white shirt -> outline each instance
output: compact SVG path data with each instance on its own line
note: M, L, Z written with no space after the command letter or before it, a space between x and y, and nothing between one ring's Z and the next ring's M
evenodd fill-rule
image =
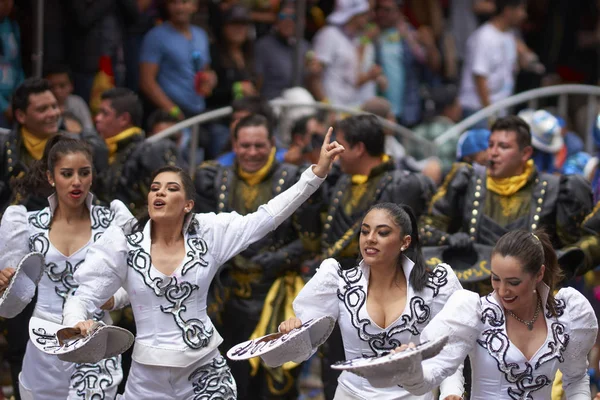
M58 204L55 194L48 198L49 206L39 211L28 212L24 206L14 206L8 207L3 217L0 227L0 234L1 248L11 248L12 254L15 250L24 256L30 252L41 252L45 258L46 267L37 288L37 299L33 315L40 318L56 323L62 323L63 306L67 298L75 292L78 286L74 279L74 274L84 261L91 245L101 237L110 226L128 229L135 220L130 212L122 202L115 200L107 207L92 205L93 195L89 193L85 203L90 211L91 227L91 235L89 241L77 251L69 256L64 255L52 245L49 236L52 217ZM123 307L128 304L128 299L124 290L115 295L115 309ZM111 323L109 314L102 311L98 307L92 311L95 319ZM4 251L0 256L3 269L12 265L6 265ZM109 296L115 294L117 288Z
M338 262L331 258L325 260L294 301L293 305L296 316L303 321L327 315L337 318L343 339L346 359L375 356L410 342L420 343L421 332L433 317L439 313L452 293L462 288L451 268L445 264L439 264L428 276L428 281L424 290L416 291L408 283L406 308L399 318L384 329L380 327L369 317L367 309L367 293L369 281L370 267L362 261L357 267L347 270L342 270ZM400 399L433 399L431 393L421 396L414 396L397 386L386 388L373 388L367 380L344 370L337 382L359 399L395 400ZM462 396L463 390L462 369L442 384L440 399L453 394ZM415 264L404 256L402 267L407 280Z
M325 65L322 78L323 88L328 99L331 104L353 107L357 107L361 105L361 95L360 90L357 86L360 68L357 50L357 46L353 42L353 40L349 37L337 26L328 25L318 31L313 40L314 45L313 50L318 61Z
M166 276L153 266L150 254L151 246L151 221L147 224L143 231L127 236L117 228L111 228L90 250L90 256L74 276L80 284L78 291L66 302L64 313L65 325L71 326L87 318L96 307L106 301L115 289L123 285L129 295L136 324L137 335L133 355L134 361L147 365L174 367L184 367L202 360L209 360L219 353L217 349L222 340L207 314L207 295L211 281L222 264L277 227L285 220L311 195L315 192L324 179L317 177L309 167L297 183L261 207L256 212L242 216L234 212L217 214L211 213L190 215L183 228L186 255L172 275Z
M537 288L541 298L548 332L544 343L529 361L509 339L506 330L506 316L500 302L494 293L480 298L477 294L463 290L455 293L449 300L443 312L431 322L422 334L422 339L435 338L442 334L449 335L449 342L438 356L423 362L423 377L417 377L411 385L404 381L404 387L415 393L421 393L436 385L436 381L451 373L468 353L472 364L472 400L496 399L501 400L521 399L526 400L546 400L551 398L552 385L556 372L560 369L563 374L563 384L567 400L589 400L591 396L587 368L587 356L596 340L598 325L594 311L586 298L573 288L562 288L555 296L556 317L550 315L547 306L549 287L542 283Z
M503 32L499 30L492 24L488 22L477 29L468 39L465 63L464 63L459 95L460 104L465 108L476 110L481 109L482 105L476 89L474 75L482 76L487 78L487 85L489 92L489 100L491 104L512 95L515 82L515 75L517 64L517 51L515 35L512 31Z

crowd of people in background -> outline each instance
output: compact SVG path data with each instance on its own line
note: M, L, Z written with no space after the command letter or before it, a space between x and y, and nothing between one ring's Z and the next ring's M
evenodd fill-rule
M385 121L412 129L414 136L430 143L465 118L522 90L562 83L600 84L600 1L519 0L307 0L304 36L296 36L297 8L295 1L185 0L45 0L42 77L32 77L34 2L0 1L0 127L8 129L0 137L0 214L16 203L34 212L48 206L48 191L23 191L23 182L53 136L62 135L88 142L95 175L91 189L96 207L120 199L135 217L143 215L154 171L167 165L194 171L195 212L250 214L298 181L307 167L317 163L327 129L333 125L335 140L346 149L321 187L300 210L274 230L223 264L210 288L207 313L223 337L222 353L235 344L274 331L304 284L323 260L334 257L345 271L356 267L361 218L375 203L405 203L414 211L426 264L450 263L463 287L483 295L491 291L488 263L494 245L503 234L515 229L546 231L566 276L561 285L573 286L585 294L599 313L600 281L594 269L600 262L600 154L586 152L583 139L588 136L584 104L574 98L566 115L559 115L555 100L543 100L536 110L524 107L499 113L436 147L433 154L420 142L399 136ZM320 353L298 368L271 368L259 362L231 364L239 399L299 399L299 380L320 390L328 400L334 397L339 373L328 366L345 358L340 330L336 329ZM14 393L18 398L18 377L28 339L27 326L34 304L15 318L3 320L3 368L10 374ZM145 140L188 118L231 105L231 115L201 125L194 166L190 164L191 130L183 129L163 140ZM309 107L292 108L285 116L268 102L275 99L349 107L365 114L350 116ZM114 314L115 323L136 332L131 308ZM600 113L591 136L600 150ZM123 369L125 379L132 356L124 354ZM594 350L590 365L598 367L599 349ZM600 384L600 373L591 370L592 384ZM319 382L309 382L315 366Z

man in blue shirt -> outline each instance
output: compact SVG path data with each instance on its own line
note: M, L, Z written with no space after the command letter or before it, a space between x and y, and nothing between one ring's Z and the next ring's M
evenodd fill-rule
M216 83L216 76L210 69L210 57L208 37L205 31L198 27L191 25L191 18L197 9L197 0L167 0L166 5L168 20L163 24L152 29L144 39L141 52L140 89L156 107L167 111L172 115L180 119L198 114L205 110L205 97L210 94Z

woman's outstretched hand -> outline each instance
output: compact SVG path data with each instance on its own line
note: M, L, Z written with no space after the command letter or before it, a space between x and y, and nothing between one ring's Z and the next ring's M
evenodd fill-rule
M393 353L393 354L402 352L408 349L411 349L416 347L414 343L412 342L408 343L410 344L404 344L398 347L397 347L390 352Z
M302 326L302 323L300 319L294 317L290 317L290 318L283 322L279 325L278 329L280 333L288 333L294 329Z
M331 169L332 165L339 156L339 155L345 151L344 147L342 146L336 141L331 142L331 136L333 131L333 127L330 127L325 137L321 150L319 160L317 165L313 167L313 171L317 176L324 179Z

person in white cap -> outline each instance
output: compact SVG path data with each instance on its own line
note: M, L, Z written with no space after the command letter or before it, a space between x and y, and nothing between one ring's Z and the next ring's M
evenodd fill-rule
M359 107L362 100L360 93L361 86L369 82L377 80L383 73L380 66L374 64L367 72L361 72L361 68L358 50L360 45L360 37L369 20L369 4L367 0L337 0L334 11L327 19L328 25L320 30L316 35L313 42L314 58L309 67L311 75L309 79L309 87L315 98L320 101L328 101L332 104L355 107Z
M275 229L295 212L321 185L335 160L345 149L336 142L330 142L332 131L331 127L323 143L318 163L305 171L298 182L253 212L242 216L237 213L194 213L194 184L190 175L178 167L166 166L156 171L152 179L148 199L148 217L140 220L134 234L128 235L114 226L91 248L90 258L75 272L75 279L80 285L76 293L68 299L64 311L64 325L77 327L86 335L91 325L91 311L106 301L118 287L124 287L129 295L135 319L137 335L132 357L133 361L123 398L127 400L175 399L179 400L208 399L235 400L237 396L236 383L227 364L217 348L223 341L207 313L207 297L210 284L220 267L227 261Z
M28 212L24 206L10 206L4 214L0 228L0 263L4 279L0 280L0 293L5 289L13 275L11 261L17 253L23 256L33 251L44 254L46 266L37 288L37 299L33 316L58 324L62 322L63 307L67 298L77 290L77 284L72 276L86 258L90 247L111 226L129 230L135 221L128 209L121 201L115 200L108 207L93 205L93 196L91 192L93 163L90 149L84 142L57 134L47 142L42 159L36 163L19 188L19 192L52 194L48 197L49 206L39 211ZM93 364L77 364L61 361L57 357L43 353L30 340L27 344L22 371L19 377L19 391L22 400L99 399L114 399L123 376L120 357L112 357ZM90 310L96 320L111 324L110 315L105 311L122 308L128 304L127 292L117 287L108 297L106 304ZM19 311L1 310L11 315ZM40 336L35 340L45 340Z

